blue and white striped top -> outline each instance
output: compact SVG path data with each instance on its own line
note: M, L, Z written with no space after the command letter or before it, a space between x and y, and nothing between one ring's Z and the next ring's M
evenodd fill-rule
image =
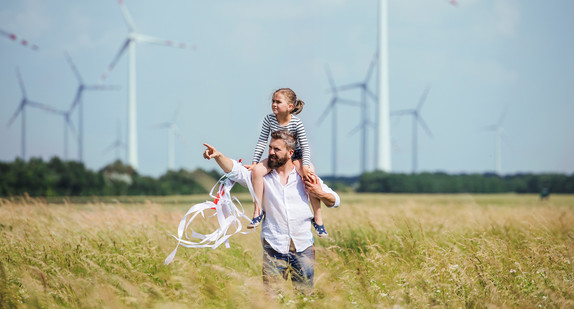
M286 129L295 135L297 143L297 147L296 151L302 151L303 166L310 166L311 158L310 148L307 139L303 123L298 117L292 115L290 122L285 126L281 126L278 122L276 116L273 114L269 114L264 117L262 129L255 149L255 151L252 162L261 162L261 157L268 143L270 134L281 129Z

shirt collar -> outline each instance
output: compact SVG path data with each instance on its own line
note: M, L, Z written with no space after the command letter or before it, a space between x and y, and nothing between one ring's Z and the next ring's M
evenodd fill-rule
M289 173L289 179L291 179L291 177L293 174L297 174L297 172L295 166L293 166L293 168ZM279 176L277 171L275 170L277 169L271 169L273 170L269 173L272 174L274 177L278 177Z

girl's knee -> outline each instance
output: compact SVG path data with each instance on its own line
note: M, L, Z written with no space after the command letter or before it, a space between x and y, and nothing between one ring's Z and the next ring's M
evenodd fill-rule
M261 177L265 175L269 172L267 167L264 163L260 162L253 168L253 175L257 177Z

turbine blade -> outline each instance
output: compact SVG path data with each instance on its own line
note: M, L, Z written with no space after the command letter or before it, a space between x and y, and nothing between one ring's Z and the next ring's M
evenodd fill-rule
M377 63L378 55L379 54L375 52L372 59L368 69L367 74L365 80L365 84L366 82L367 84L371 77L375 67Z
M135 24L131 15L128 10L126 5L124 4L123 0L118 0L119 4L122 11L122 14L127 25L131 32L136 30Z
M362 88L363 86L363 84L361 83L352 83L354 84L349 84L337 87L338 90L343 91L355 88Z
M417 120L418 122L423 128L428 135L428 136L432 138L433 136L433 135L430 130L426 123L422 117L417 117Z
M6 36L8 38L13 41L18 43L23 46L28 47L35 51L36 51L40 48L36 45L31 43L24 39L20 38L18 38L18 36L12 33L7 32L1 29L0 30L0 35Z
M180 101L177 106L174 112L174 114L171 120L171 123L174 124L175 124L176 121L180 112L182 104L182 102Z
M347 105L358 106L362 106L362 103L360 102L355 101L346 99L343 99L337 98L337 102L336 103L346 104Z
M69 113L71 113L80 102L81 100L82 86L79 86L77 90L76 95L72 104L69 109Z
M349 132L349 136L354 135L356 133L365 126L365 123L362 123L360 124Z
M394 116L412 114L414 115L416 112L415 110L409 109L408 110L404 110L392 111L390 114Z
M10 127L17 117L24 107L25 105L26 100L22 100L16 111L10 119L7 125L7 127Z
M129 38L125 40L120 49L111 63L108 67L106 71L102 75L98 84L99 85L103 84L110 72L112 71L119 59L125 51L131 42L131 38Z
M107 154L107 153L115 148L121 146L116 142L114 142L103 151L102 154Z
M337 92L336 85L332 76L332 74L328 65L327 64L325 68L329 83L330 87L331 87L331 91L335 93Z
M184 137L181 133L179 129L175 124L174 126L174 133L179 140L184 144L187 144L187 142Z
M17 68L16 71L19 84L20 87L23 95L24 100L27 96L25 88L21 75L19 68Z
M318 119L317 124L320 125L327 116L331 110L331 109L334 105L337 99L333 98L324 111Z
M488 131L496 131L498 127L497 125L487 125L489 126L485 126L481 129Z
M60 110L57 109L45 104L32 101L26 101L27 105L52 113L60 115L64 115L66 114L64 111Z
M169 127L173 124L170 122L162 122L164 123L159 123L152 126L152 128L156 129L171 128Z
M64 52L66 58L72 70L76 76L77 79L80 84L83 84L83 80L73 61L68 52Z
M501 125L505 118L507 114L508 110L508 106L507 104L503 112L500 117L498 123L497 121L497 126L501 126Z
M116 85L86 85L88 86L84 86L84 90L119 90L120 88L120 86Z
M175 41L161 38L153 37L146 35L141 34L137 34L135 37L138 42L153 44L177 48L195 50L197 46L189 44Z
M430 86L427 86L423 92L423 93L420 98L419 101L418 105L416 109L418 112L422 107L422 106L425 102L427 97L430 90Z
M65 118L66 124L67 124L74 135L74 138L76 138L78 137L78 133L75 127L71 121L69 116L71 115L68 113L65 114Z
M371 91L370 89L366 88L365 90L368 96L371 97L372 100L377 101L378 101L378 96Z

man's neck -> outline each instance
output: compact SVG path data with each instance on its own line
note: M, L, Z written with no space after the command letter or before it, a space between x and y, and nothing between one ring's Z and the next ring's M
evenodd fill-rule
M291 172L294 168L294 164L289 160L283 165L275 169L276 171L279 175L282 185L286 185L288 180L288 177Z

